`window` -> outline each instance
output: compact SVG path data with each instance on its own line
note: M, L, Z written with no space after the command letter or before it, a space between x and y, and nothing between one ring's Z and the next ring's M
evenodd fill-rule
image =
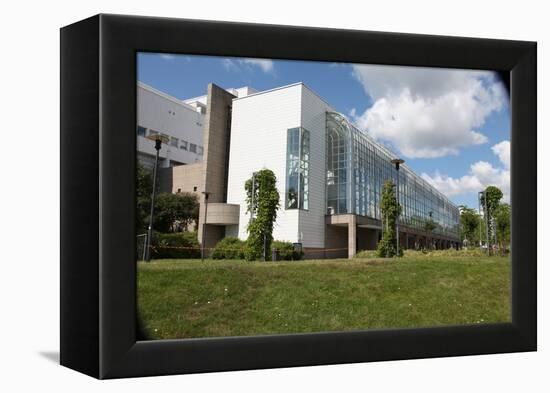
M286 200L285 205L287 209L300 209L307 210L309 198L309 153L310 155L309 131L300 127L287 130L287 148L286 189Z
M347 213L351 211L349 202L351 198L350 179L351 181L349 146L350 148L349 131L340 115L327 113L326 124L326 181L327 215Z
M160 132L150 129L149 130L149 136L152 136L160 134L158 133Z
M140 136L145 137L146 135L146 131L148 130L144 127L138 125L137 128L137 135Z
M166 142L164 141L170 141L170 136L169 136L166 134L161 134L163 138L163 143L168 143Z
M198 191L197 190L197 186L194 186L193 189L194 192Z
M170 139L170 145L176 147L178 147L178 142L179 142L178 138L172 137Z
M203 146L198 146L198 155L203 155L204 151Z
M190 145L190 152L197 153L197 145L192 143Z
M188 149L188 142L183 140L181 142L180 149L187 151Z

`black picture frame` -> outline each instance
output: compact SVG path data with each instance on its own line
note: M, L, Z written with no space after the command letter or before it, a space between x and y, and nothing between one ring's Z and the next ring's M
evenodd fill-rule
M528 351L537 349L536 283L536 109L536 42L513 41L279 26L101 14L62 28L61 33L61 364L97 378L109 378L314 365ZM511 110L512 290L512 323L496 324L263 336L173 340L137 341L136 314L136 264L134 222L136 139L136 55L137 51L266 58L496 70L510 77Z

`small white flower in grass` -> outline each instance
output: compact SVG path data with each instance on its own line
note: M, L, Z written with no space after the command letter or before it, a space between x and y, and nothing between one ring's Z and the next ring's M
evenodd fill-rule
M207 301L207 304L211 304L211 302L209 301Z
M408 306L412 306L412 304L408 304Z
M159 329L154 329L155 332L159 331L157 330Z

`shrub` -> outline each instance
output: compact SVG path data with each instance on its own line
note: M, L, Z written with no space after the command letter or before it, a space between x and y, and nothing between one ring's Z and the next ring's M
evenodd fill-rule
M403 249L401 246L399 249L399 254L397 255L396 238L390 234L385 235L379 243L377 247L376 254L379 257L393 257L397 256L401 257L403 256ZM385 232L391 232L387 231Z
M405 257L482 257L486 256L486 251L476 248L468 249L464 248L457 250L453 248L448 249L432 250L425 249L416 251L417 250L405 250L404 253Z
M153 259L163 259L176 258L180 259L191 258L200 258L200 247L197 238L197 231L193 232L165 233L155 232L153 236L153 247L151 255Z
M377 256L377 251L375 250L363 250L357 253L356 252L355 258L376 258Z
M274 250L278 250L279 255L278 256L278 260L301 260L304 255L304 251L295 251L292 242L280 241L274 240L271 245L271 254ZM272 258L269 254L268 259Z
M212 259L245 259L245 250L246 242L239 239L238 237L228 236L219 241L216 245L211 255Z

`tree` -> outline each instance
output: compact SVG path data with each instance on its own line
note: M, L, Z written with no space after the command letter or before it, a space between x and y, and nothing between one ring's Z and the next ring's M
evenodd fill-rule
M378 243L377 254L380 257L393 257L397 255L396 240L396 221L401 212L401 207L398 203L396 196L394 183L390 180L387 180L383 186L380 204L380 208L384 224L384 230L382 240ZM399 250L400 257L402 254L402 247Z
M191 223L196 221L198 218L199 204L197 196L193 193L161 193L157 196L155 201L154 228L161 232L174 232L182 227L184 228Z
M145 169L142 165L138 163L136 171L136 234L146 233L149 221L150 207L152 188L152 176L150 172Z
M460 225L461 241L467 240L469 244L476 244L478 239L480 220L480 216L476 210L468 207L464 205L459 206L460 212Z
M495 218L495 222L497 230L497 242L500 246L499 248L506 249L510 242L510 219L511 209L510 205L506 203L501 203L496 209L494 214Z
M491 240L494 236L494 216L495 212L498 207L503 196L502 191L498 187L494 186L488 186L485 191L485 192L481 194L481 204L487 217L489 237Z
M276 187L276 176L270 169L262 169L245 182L247 210L253 218L249 223L247 227L248 235L246 250L246 260L255 260L261 258L265 250L270 250L271 244L273 240L272 234L273 230L273 226L277 216L277 211L280 205L280 201L279 194Z
M424 222L424 227L425 233L426 231L429 236L437 227L437 225L431 217L430 215L430 218ZM429 238L430 243L429 246L430 250L431 249L433 245L433 240L431 236Z

